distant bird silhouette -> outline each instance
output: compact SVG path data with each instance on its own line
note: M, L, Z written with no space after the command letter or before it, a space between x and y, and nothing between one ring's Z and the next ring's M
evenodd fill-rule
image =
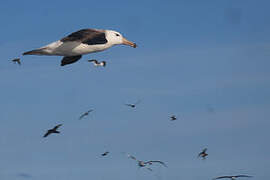
M94 65L95 66L100 66L105 67L106 65L106 61L104 61L98 62L98 61L94 59L92 60L88 60L88 62L92 62Z
M173 114L170 118L172 122L173 121L177 120L176 116L174 115Z
M20 58L16 58L11 61L15 64L16 64L16 63L20 65L21 65L21 63Z
M124 105L128 106L132 108L135 108L141 101L139 99L136 103L132 104L126 104Z
M102 154L100 155L105 156L109 154L110 153L107 151Z
M214 180L219 179L228 178L232 180L235 180L236 178L243 177L251 177L253 176L243 175L237 175L233 176L222 176L215 178L214 179Z
M86 116L88 116L91 111L92 113L93 109L91 109L81 115L79 118L79 120L80 120Z
M146 167L148 170L152 171L152 169L148 167L145 166L149 165L152 165L154 163L158 163L166 167L168 166L164 163L164 162L156 160L146 161L137 160L135 157L129 154L127 154L128 158L130 158L136 161L137 161L139 168L144 167Z
M57 133L57 134L61 132L57 131L57 130L61 125L62 127L62 124L58 124L58 125L53 128L54 129L49 129L45 135L43 136L44 138L53 133Z
M201 157L204 159L206 159L206 156L208 156L207 152L206 154L207 148L205 148L202 150L203 151L198 154L198 158Z

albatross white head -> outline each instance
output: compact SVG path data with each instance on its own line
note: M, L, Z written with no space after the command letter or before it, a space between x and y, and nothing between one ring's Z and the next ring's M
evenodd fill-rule
M128 40L122 36L119 32L111 30L105 30L106 36L106 38L109 44L113 45L117 45L121 44L128 45L134 48L138 47L137 46L136 44Z

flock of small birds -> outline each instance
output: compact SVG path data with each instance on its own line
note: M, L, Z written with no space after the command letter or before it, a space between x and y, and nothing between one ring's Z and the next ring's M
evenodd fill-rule
M151 166L153 164L159 164L165 167L168 167L166 163L162 161L158 160L151 160L145 161L137 159L136 157L130 154L126 153L127 157L137 162L137 166L140 168L144 168L150 171L153 171L153 169L148 166ZM47 137L51 134L58 134L61 132L57 130L64 124L59 124L54 127L54 128L47 130L43 137ZM253 176L245 175L233 175L231 176L222 176L214 178L213 179L213 180L220 179L225 179L225 178L229 179L234 180L237 178L242 178L240 177L249 178ZM204 148L198 155L197 157L200 158L202 158L202 160L205 160L208 155L208 153L206 153L207 149L208 148ZM94 111L95 110L91 109L87 111L80 116L79 119L80 120L84 118ZM142 101L138 100L136 103L124 104L129 107L134 108ZM177 118L175 115L171 115L173 116L170 116L170 120L173 121L177 120ZM106 151L100 155L103 157L107 156L110 152L108 151Z
M92 53L98 51L102 51L111 47L114 45L119 45L121 44L130 46L136 49L137 44L130 41L125 38L118 32L110 30L84 29L82 29L67 36L55 42L49 44L40 48L29 51L23 53L23 55L59 55L64 57L61 62L61 66L63 66L77 62L84 54ZM162 161L158 160L149 160L147 161L139 160L131 154L125 153L129 159L136 161L139 168L144 168L150 171L154 171L150 166L154 164L159 164L165 167L168 167L167 164ZM60 131L58 129L64 124L59 124L52 128L48 130L43 136L45 138L52 134L60 134ZM253 177L248 175L234 175L230 176L220 176L213 179L225 179L225 178L234 180L237 178L248 178ZM92 63L96 67L105 67L107 63L104 61L100 61L93 59L87 62ZM198 154L198 158L202 158L204 161L208 155L206 147ZM95 110L90 109L79 116L79 120L85 118ZM142 101L138 100L137 102L133 103L127 103L124 105L133 109L137 107L137 105ZM16 58L11 61L15 64L21 65L21 61L20 58ZM178 119L175 114L168 117L171 121L175 121ZM108 156L109 151L105 151L105 152L100 155L103 157ZM65 46L68 44L73 44L76 48L72 49L74 46Z
M126 154L128 158L129 158L136 161L139 168L145 168L150 171L152 171L154 170L148 166L150 166L154 163L156 164L160 164L165 167L169 167L162 161L158 160L153 160L145 161L139 160L135 157L129 154ZM213 179L213 180L218 179L229 179L234 180L237 178L249 178L253 176L245 175L233 175L231 176L222 176L214 178ZM59 124L54 127L54 128L47 130L43 137L45 138L52 134L58 134L61 132L57 130L64 124ZM95 67L104 67L106 66L106 62L104 61L98 62L97 60L93 59L94 60L89 60L87 61L93 63ZM207 149L208 148L204 148L198 155L198 158L202 158L202 160L205 160L208 155L208 153L206 153ZM136 101L138 102L133 103L129 103L123 104L131 108L135 108L138 106L137 105L141 103L141 100ZM80 120L86 117L92 112L95 110L91 109L80 115L80 116L78 119ZM19 58L18 58L11 60L16 64L21 65L21 62ZM175 121L179 118L176 117L176 115L172 115L169 117L171 121ZM108 151L106 151L100 155L103 157L107 156L110 152Z

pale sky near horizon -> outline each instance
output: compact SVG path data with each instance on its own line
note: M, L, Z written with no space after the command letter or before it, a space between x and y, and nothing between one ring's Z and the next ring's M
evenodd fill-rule
M162 1L158 0L140 1L126 1L122 0L106 1L9 1L2 1L0 8L1 31L0 46L1 51L0 72L0 107L1 111L0 140L0 180L34 179L39 180L112 180L166 180L182 179L189 180L210 179L222 175L245 174L252 175L254 180L265 180L270 178L269 136L270 98L270 50L270 23L269 1L236 0L210 1ZM117 30L130 40L139 44L136 49L125 46L116 46L103 52L86 55L78 62L68 66L60 67L61 57L51 56L23 56L21 66L12 63L11 59L19 57L21 53L40 47L82 28L96 28ZM127 152L142 160L161 160L168 164L168 169L154 164L152 172L137 168L136 162L126 157L123 152ZM61 134L52 135L44 139L42 134L59 123L64 123L60 128ZM95 68L85 60L92 59L107 60L106 68ZM204 161L197 159L197 155L204 147L208 148L209 157ZM95 110L90 116L80 121L77 118L91 107ZM123 104L135 102L140 99L141 103L134 110ZM173 113L179 118L172 123L169 118ZM99 156L106 151L111 151L107 157Z

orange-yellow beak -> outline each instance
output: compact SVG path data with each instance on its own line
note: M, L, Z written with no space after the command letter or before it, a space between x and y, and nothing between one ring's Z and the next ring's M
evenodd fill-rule
M128 40L123 37L122 40L123 38L123 44L128 45L134 48L138 47L137 46L136 43L134 43Z

